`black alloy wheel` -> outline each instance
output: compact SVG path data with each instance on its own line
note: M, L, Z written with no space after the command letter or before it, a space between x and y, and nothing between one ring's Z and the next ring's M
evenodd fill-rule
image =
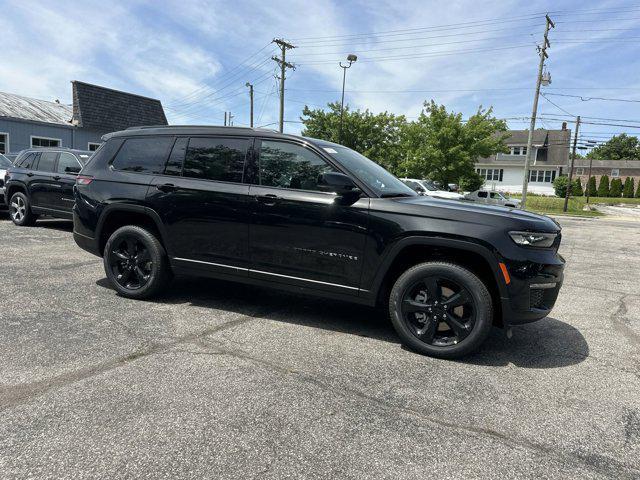
M103 254L105 273L117 291L125 297L139 299L148 298L157 294L166 287L172 277L167 256L164 248L155 234L140 226L128 225L120 228L113 232L106 243Z
M393 325L405 345L423 354L441 358L457 358L473 352L484 342L490 331L493 322L493 308L491 295L485 283L474 273L460 265L444 262L428 262L411 267L398 278L392 289L389 300L389 310Z
M116 282L121 286L129 290L136 290L142 288L150 279L154 266L148 249L140 239L130 235L118 238L118 241L112 244L109 253L109 264Z

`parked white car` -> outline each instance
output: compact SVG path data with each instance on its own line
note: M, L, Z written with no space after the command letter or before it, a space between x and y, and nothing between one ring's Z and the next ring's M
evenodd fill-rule
M488 190L484 189L480 189L470 193L465 196L465 199L481 203L506 206L513 208L520 208L521 201L519 199L511 198L501 192Z
M402 178L401 181L421 195L446 199L453 199L460 200L465 197L459 193L442 190L436 187L434 183L429 180Z

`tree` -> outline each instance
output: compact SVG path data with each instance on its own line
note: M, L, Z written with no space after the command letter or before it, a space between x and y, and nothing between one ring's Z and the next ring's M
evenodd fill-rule
M600 160L627 160L640 159L640 142L638 138L634 136L629 136L625 133L615 136L605 143L593 149L586 157Z
M580 178L578 176L573 182L572 195L575 196L583 196L584 192L581 182Z
M484 178L475 172L471 172L469 175L461 177L459 181L459 189L462 191L472 192L478 190L483 186L484 182Z
M591 176L588 181L586 191L588 191L590 197L596 197L597 195L596 178L593 176Z
M623 191L623 197L626 198L633 198L634 194L634 178L632 177L627 177L625 180Z
M600 182L598 188L598 197L609 197L609 189L610 189L608 176L606 174L601 176Z
M406 124L402 133L402 150L404 154L399 166L401 171L410 177L431 179L445 184L455 182L459 183L472 181L475 173L474 163L480 158L488 157L498 152L507 152L504 141L507 135L502 133L507 129L506 123L493 117L491 108L485 110L481 107L466 122L462 122L462 114L450 112L442 105L438 105L433 101L424 103L424 109L417 120Z
M311 109L307 106L304 107L301 119L304 126L302 135L325 140L342 144L359 152L397 175L403 175L398 166L402 158L401 141L400 135L406 123L405 116L398 116L386 112L374 114L367 110L363 111L357 110L352 112L347 105L344 112L342 138L340 138L340 102L328 103L328 110L318 109Z
M569 181L567 176L560 176L555 179L553 183L555 195L562 198L566 197L567 186ZM576 196L583 196L582 187L579 179L574 179L576 180L572 180L572 184L571 195Z
M618 198L621 196L623 188L622 186L622 182L620 178L614 178L611 182L609 196L614 198Z
M640 198L640 182L639 180L638 185L635 196L636 198Z

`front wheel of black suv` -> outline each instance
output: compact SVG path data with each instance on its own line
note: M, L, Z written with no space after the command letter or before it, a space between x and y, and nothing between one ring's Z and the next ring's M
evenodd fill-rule
M167 256L163 247L154 234L139 226L128 225L117 229L108 239L103 254L104 266L107 277L118 292L125 297L136 299L144 299L157 295L165 288L171 277Z
M396 281L391 291L389 305L390 314L393 325L405 345L418 352L434 357L451 359L458 358L473 352L483 343L491 330L493 311L491 295L482 280L472 272L459 265L443 262L429 262L417 265L404 272Z
M38 215L33 214L31 210L29 198L23 192L16 192L11 197L9 203L9 214L14 224L20 226L30 226L34 225Z

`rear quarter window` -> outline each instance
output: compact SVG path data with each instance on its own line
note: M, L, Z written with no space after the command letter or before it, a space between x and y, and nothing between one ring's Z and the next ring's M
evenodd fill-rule
M174 138L169 136L161 137L150 137L129 138L125 140L122 146L111 163L114 169L124 171L140 173L163 173L169 150L173 143Z

